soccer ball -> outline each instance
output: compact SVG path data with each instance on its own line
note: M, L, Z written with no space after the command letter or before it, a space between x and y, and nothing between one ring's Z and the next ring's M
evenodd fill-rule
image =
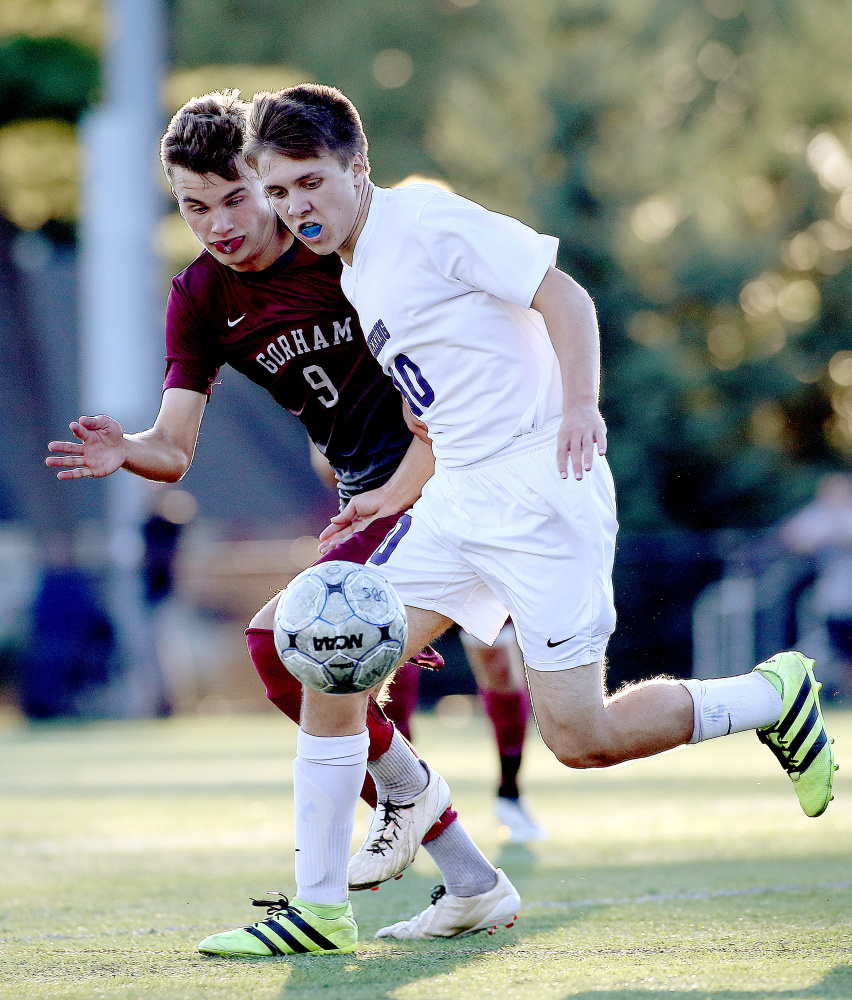
M408 632L405 608L394 588L375 570L353 562L328 561L310 567L295 577L280 597L274 619L274 639L278 655L289 672L304 685L325 693L347 694L372 688L390 675L401 659Z

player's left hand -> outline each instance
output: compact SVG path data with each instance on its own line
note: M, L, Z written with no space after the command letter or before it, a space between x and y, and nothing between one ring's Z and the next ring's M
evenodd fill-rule
M355 496L341 512L330 519L330 523L320 534L319 553L324 555L355 533L363 530L376 518L389 515L396 512L385 508L384 495L381 488Z
M595 404L575 404L565 410L557 441L557 465L562 478L568 478L569 464L576 480L582 480L584 471L591 471L596 446L599 455L604 456L607 448L607 433L606 426L598 408Z

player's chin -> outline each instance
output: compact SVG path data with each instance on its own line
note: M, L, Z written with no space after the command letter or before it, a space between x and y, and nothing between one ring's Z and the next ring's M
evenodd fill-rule
M234 261L234 255L230 255L218 250L208 248L208 252L213 256L215 260L227 266L230 266L241 261L238 260Z
M327 255L337 251L340 244L334 240L334 238L327 235L324 228L321 232L313 237L308 237L302 232L296 233L297 237L301 242L315 253L319 255Z
M326 245L323 241L311 240L298 236L299 241L317 255L325 256L335 252L337 248L332 245Z

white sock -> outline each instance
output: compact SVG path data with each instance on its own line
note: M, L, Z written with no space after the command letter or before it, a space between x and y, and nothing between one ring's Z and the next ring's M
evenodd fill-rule
M692 697L694 706L694 731L689 743L696 743L738 732L761 728L772 724L780 718L782 707L782 697L771 682L756 671L748 674L732 677L703 680L691 679L681 681Z
M348 896L348 863L351 851L356 807L366 771L369 737L367 730L360 734L340 737L319 737L308 734L299 728L297 740L297 756L293 763L293 779L295 818L295 871L298 897L307 902L330 904L346 902Z

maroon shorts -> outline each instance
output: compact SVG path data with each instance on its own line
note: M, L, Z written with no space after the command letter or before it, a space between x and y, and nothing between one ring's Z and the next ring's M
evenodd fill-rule
M370 557L397 523L403 512L391 516L374 520L362 531L357 532L350 536L343 542L315 561L314 565L328 561L341 560L364 564ZM444 657L430 646L426 646L421 652L412 657L409 662L423 668L437 671L444 667Z
M364 564L378 547L391 529L395 526L402 514L402 512L387 517L378 518L369 524L364 530L356 532L326 554L319 557L314 564L322 563L327 561L342 560Z

